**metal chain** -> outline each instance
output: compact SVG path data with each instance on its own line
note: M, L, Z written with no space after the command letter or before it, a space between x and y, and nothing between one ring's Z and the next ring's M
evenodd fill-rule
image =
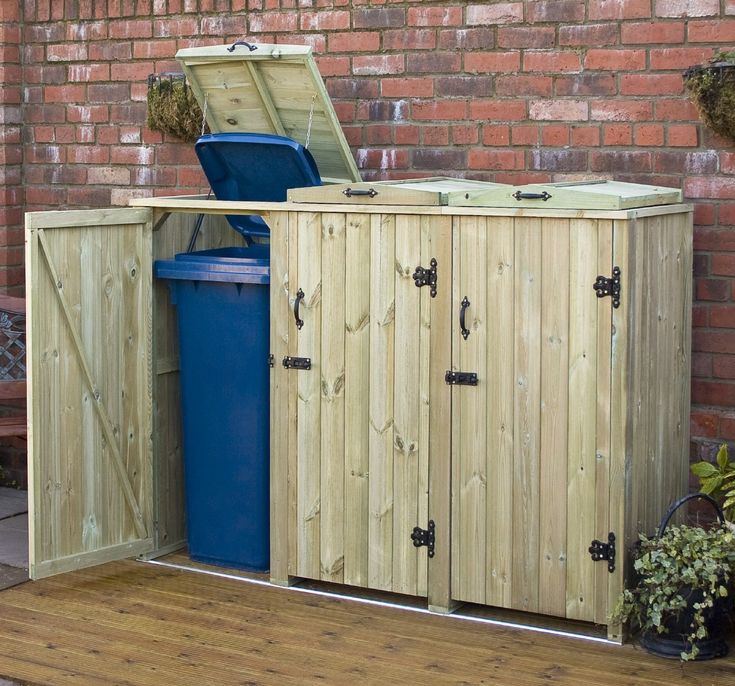
M304 146L307 150L309 146L314 111L316 98L316 94L315 93L312 98L307 127L305 146Z

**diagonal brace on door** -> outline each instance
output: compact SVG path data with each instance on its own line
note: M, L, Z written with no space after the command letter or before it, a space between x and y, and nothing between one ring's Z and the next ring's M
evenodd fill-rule
M114 435L113 426L88 362L84 353L84 348L81 336L74 324L71 311L63 291L63 286L52 258L50 249L43 229L37 229L42 254L52 280L65 321L72 338L77 356L86 382L94 400L93 405L97 413L112 456L112 463L123 491L126 502L131 511L137 534L141 538L147 538L147 533L140 508L134 493Z

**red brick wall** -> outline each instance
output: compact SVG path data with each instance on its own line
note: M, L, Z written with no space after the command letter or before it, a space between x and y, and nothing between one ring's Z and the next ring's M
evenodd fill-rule
M146 75L177 68L172 56L179 47L247 38L256 42L309 42L319 54L318 63L362 172L368 178L442 173L513 182L600 176L682 187L688 200L696 204L696 271L692 430L696 446L735 435L735 148L705 131L682 91L681 70L710 57L718 48L735 48L735 0L568 0L512 2L316 0L21 0L23 16L4 16L4 68L17 76L16 21L22 19L23 177L26 209L123 204L133 195L196 191L203 181L190 146L166 140L144 128ZM5 192L3 244L17 245L18 78L4 86L4 116ZM4 284L13 285L18 271L3 265L17 263L15 248L1 250Z

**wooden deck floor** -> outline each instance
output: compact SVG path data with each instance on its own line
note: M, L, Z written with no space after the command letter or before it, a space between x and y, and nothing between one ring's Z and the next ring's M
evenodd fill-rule
M473 623L464 620L357 603L131 561L126 561L11 588L0 593L0 677L26 684L73 685L239 685L366 684L385 685L494 684L498 685L567 684L574 686L660 685L731 686L735 683L735 658L685 665L651 657L632 645L618 646Z

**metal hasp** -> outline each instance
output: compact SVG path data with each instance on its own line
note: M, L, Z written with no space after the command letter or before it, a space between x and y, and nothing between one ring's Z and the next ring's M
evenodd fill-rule
M437 293L437 262L435 258L432 258L430 262L430 268L427 269L420 266L416 267L413 277L416 287L430 286L430 293L432 298L436 297Z
M608 543L604 543L598 539L593 540L589 548L589 552L593 561L602 561L604 560L608 562L608 570L611 574L615 569L615 561L616 551L615 542L616 538L613 532L608 533Z
M282 362L284 368L288 369L305 370L311 370L311 358L285 356Z
M449 385L459 385L478 386L478 378L477 373L471 372L462 372L446 371L445 376L445 382Z
M617 309L620 305L621 278L621 271L619 267L615 266L612 273L612 277L608 278L603 276L598 276L593 286L598 298L612 296L612 307Z
M428 557L433 559L435 552L435 523L433 520L429 520L427 529L423 529L417 526L413 530L411 534L411 539L415 547L428 546Z

